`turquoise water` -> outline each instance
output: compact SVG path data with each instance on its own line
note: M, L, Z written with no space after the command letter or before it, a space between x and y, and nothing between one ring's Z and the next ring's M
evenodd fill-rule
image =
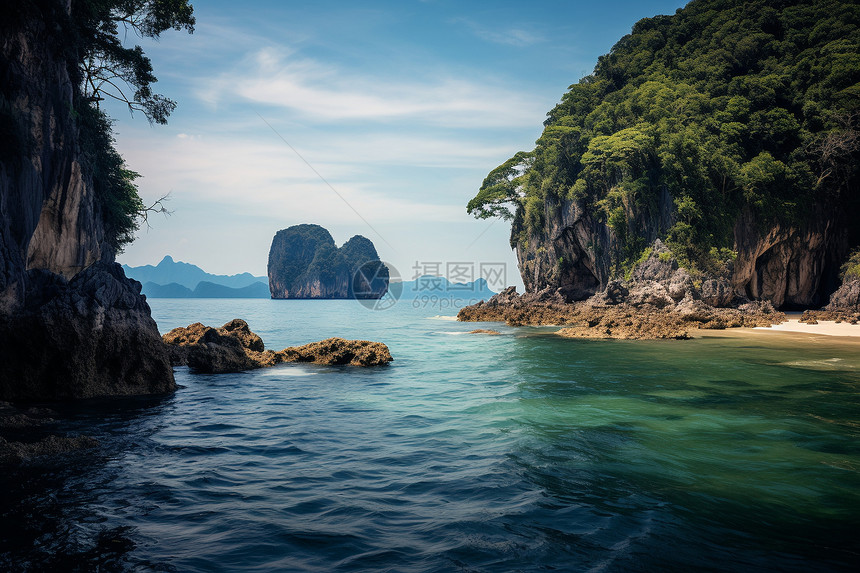
M559 339L544 329L450 321L451 309L417 308L403 301L387 311L372 311L350 301L184 300L150 300L161 331L198 321L215 326L240 316L274 349L335 336L387 342L396 361L386 368L362 369L291 364L242 374L205 376L178 369L179 392L166 399L80 405L58 413L62 431L92 435L102 444L93 452L34 462L0 478L7 496L3 506L0 570L268 571L850 571L860 560L860 342L768 332L680 341L591 341ZM503 336L467 334L477 327L497 328Z

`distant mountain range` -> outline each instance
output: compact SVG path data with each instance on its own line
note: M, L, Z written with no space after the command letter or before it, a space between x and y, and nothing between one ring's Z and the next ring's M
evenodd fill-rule
M232 275L218 275L207 273L198 266L188 263L175 261L171 256L166 256L156 265L147 265L135 267L122 265L126 275L142 283L142 293L150 298L270 298L268 278L247 273ZM429 300L450 299L464 301L472 301L487 300L496 293L489 289L486 281L482 278L466 283L453 283L442 277L426 275L413 280L390 284L391 289L397 288L394 284L399 284L399 298L407 300L421 299L426 296Z
M268 284L257 282L242 288L233 288L207 281L201 281L193 290L177 283L170 283L166 285L162 285L152 282L143 283L142 293L151 298L270 298Z
M190 263L178 262L168 255L163 258L157 265L147 265L135 267L122 265L126 275L143 284L142 294L152 298L269 298L268 278L264 276L255 276L247 272L234 275L218 275L207 273L199 267Z
M264 276L255 276L247 272L234 275L215 275L206 272L199 267L189 263L177 262L169 255L163 258L156 266L148 265L133 267L123 265L126 275L142 283L151 282L160 285L167 285L173 283L183 286L191 290L195 289L200 282L208 282L236 289L241 288L257 283L262 283L268 285L268 278Z

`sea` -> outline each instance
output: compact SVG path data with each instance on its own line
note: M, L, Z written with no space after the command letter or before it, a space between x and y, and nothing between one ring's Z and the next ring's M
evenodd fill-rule
M685 341L596 341L559 338L552 327L513 327L492 323L460 323L446 300L403 301L382 309L349 300L149 299L160 332L195 322L216 326L243 317L269 348L278 349L335 336L385 342L395 359L389 366L367 368L294 364L235 374L201 375L177 368L178 391L168 397L87 402L51 408L51 433L96 438L98 447L33 459L0 475L0 571L399 572L857 571L860 560L860 340L764 331L719 333ZM475 328L496 329L500 335L472 334Z

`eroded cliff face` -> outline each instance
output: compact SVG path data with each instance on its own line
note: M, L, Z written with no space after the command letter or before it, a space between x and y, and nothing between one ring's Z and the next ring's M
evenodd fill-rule
M9 138L0 157L0 215L2 224L0 248L4 271L0 279L0 299L7 310L23 303L24 272L29 269L45 269L70 279L79 271L112 254L103 252L104 233L97 220L91 185L87 184L77 152L77 132L71 112L75 90L70 74L71 63L62 51L63 40L48 23L21 14L17 22L5 22L0 50L0 93L5 137ZM52 13L49 19L63 16Z
M0 399L45 400L120 394L141 394L173 390L173 376L155 324L138 284L126 278L120 267L113 265L115 254L108 244L89 172L79 150L74 110L77 95L74 60L67 51L62 24L71 7L63 1L15 11L9 8L0 26L0 127L4 141L0 151L0 381Z
M848 252L847 231L840 223L840 215L831 210L820 207L814 210L804 224L798 227L775 225L763 231L748 211L744 211L735 224L735 249L738 253L731 281L735 291L752 299L771 300L775 306L789 309L804 308L816 308L826 303L829 297L837 288L839 267Z
M723 289L722 294L714 293L715 301L731 301L740 298L771 301L777 308L796 309L821 307L839 286L838 276L839 266L848 253L847 230L841 215L832 208L818 206L810 213L807 220L796 226L759 223L747 208L741 212L734 225L734 248L738 254L727 277L704 277L705 289ZM619 251L621 243L612 229L580 203L567 201L559 203L548 200L544 213L545 224L524 241L514 243L526 292L538 292L548 287L560 290L567 300L581 300L604 290L613 276L613 261L624 256ZM635 222L629 233L639 235L649 246L674 223L671 198L666 193L656 210L650 213L628 210L627 219ZM514 223L514 237L517 233L517 222Z
M615 233L594 213L588 210L582 201L559 200L548 197L544 209L544 223L523 242L512 241L517 255L519 268L527 292L537 292L548 287L560 290L567 300L582 300L604 289L612 277L613 261L622 245ZM672 198L664 190L653 213L639 212L630 207L626 208L628 219L633 222L635 232L650 244L672 224ZM512 235L517 236L522 226L521 220L515 220Z
M338 249L328 230L318 225L302 224L279 231L273 239L268 259L268 273L271 296L275 299L344 299L348 298L375 299L381 298L387 292L389 275L387 267L381 262L372 241L357 234Z

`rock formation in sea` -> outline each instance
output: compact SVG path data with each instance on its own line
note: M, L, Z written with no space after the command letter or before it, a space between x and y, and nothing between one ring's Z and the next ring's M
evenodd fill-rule
M193 371L201 373L228 373L273 366L284 362L307 362L330 365L374 366L386 364L393 360L386 345L378 342L332 338L296 347L289 347L277 352L265 349L262 339L250 330L248 325L243 319L235 319L218 328L209 327L199 323L173 329L162 337L170 352L173 365L188 365Z
M69 3L49 2L4 6L0 18L0 231L0 400L53 400L99 396L163 393L176 388L168 356L138 282L127 279L119 265L114 263L116 243L112 240L104 204L94 183L92 168L79 140L81 119L73 112L80 101L75 54L60 48L68 42Z
M372 242L361 235L356 235L338 249L329 232L321 226L312 224L301 224L278 231L273 239L268 258L268 274L271 297L275 299L340 299L353 298L378 299L385 295L388 288L389 270L381 261Z
M460 321L503 321L513 326L532 325L554 325L564 327L557 334L568 337L639 339L688 339L692 330L764 326L780 323L786 319L785 314L776 310L770 301L754 301L726 296L722 285L709 283L698 286L686 270L680 267L670 251L658 240L647 258L635 266L630 281L611 280L603 290L583 301L568 303L563 290L549 286L535 293L518 294L515 287L510 287L487 301L462 308L457 316Z

